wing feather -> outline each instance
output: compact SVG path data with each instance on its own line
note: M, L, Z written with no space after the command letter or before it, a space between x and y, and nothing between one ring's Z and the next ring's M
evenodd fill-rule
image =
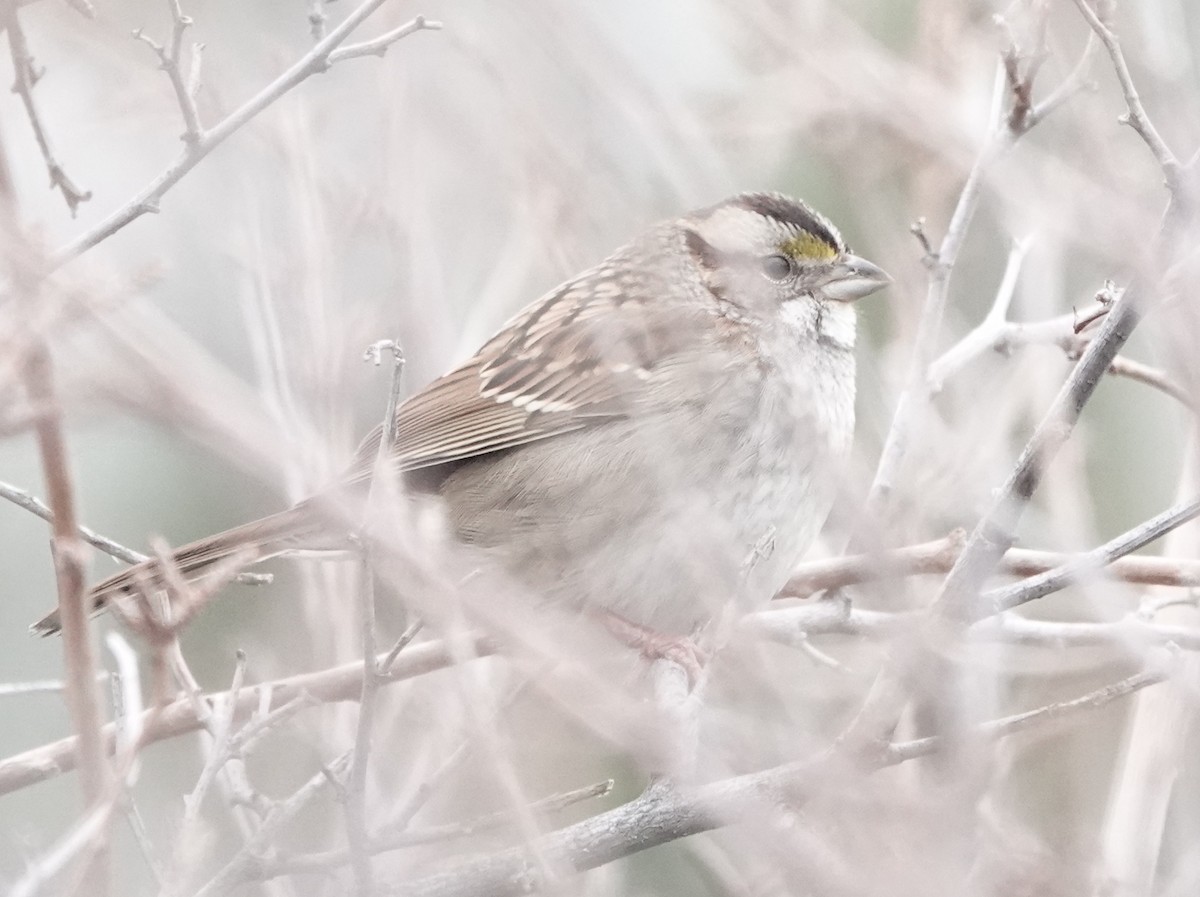
M626 416L639 405L656 369L669 370L677 353L695 348L703 323L680 314L679 306L656 301L673 287L667 276L644 273L633 283L628 278L629 264L617 256L548 294L516 316L475 355L407 400L397 410L394 456L398 470L410 471L467 459L553 437ZM353 483L370 478L381 435L379 426L362 442L347 477Z

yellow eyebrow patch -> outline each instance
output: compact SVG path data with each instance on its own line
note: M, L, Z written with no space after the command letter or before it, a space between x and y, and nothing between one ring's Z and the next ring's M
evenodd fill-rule
M783 252L797 260L831 260L837 256L837 249L824 240L807 231L803 231L787 240L780 247Z

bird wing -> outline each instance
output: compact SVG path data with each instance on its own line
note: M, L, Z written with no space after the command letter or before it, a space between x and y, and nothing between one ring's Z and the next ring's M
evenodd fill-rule
M630 414L656 372L693 341L698 329L674 308L665 311L661 298L671 286L653 271L618 275L616 260L592 269L525 309L467 361L408 399L397 410L394 455L398 469L409 471L467 459L567 433ZM370 478L383 429L377 426L360 446L346 478L353 483Z

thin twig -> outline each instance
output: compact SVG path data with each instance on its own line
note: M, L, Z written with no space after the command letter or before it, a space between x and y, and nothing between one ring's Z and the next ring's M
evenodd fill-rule
M1082 411L1117 353L1128 339L1143 313L1139 290L1129 289L1117 302L1107 316L1097 337L1091 342L1022 452L1011 474L998 491L991 508L976 525L963 551L944 583L935 608L938 614L968 620L976 618L982 609L976 599L984 581L995 569L1015 539L1016 528L1026 506L1039 485L1049 463L1072 433Z
M1166 681L1170 675L1170 669L1165 663L1154 668L1147 669L1071 700L1059 702L985 723L976 731L982 737L996 739L1007 737L1049 722L1067 717L1079 712L1095 710L1150 686ZM887 750L887 761L889 765L928 755L940 749L941 736L930 736L892 745Z
M201 888L196 891L196 897L214 897L225 894L242 882L255 879L264 862L263 855L281 830L322 791L335 784L344 773L350 761L350 752L347 751L315 774L290 796L274 805L253 835L221 870Z
M922 218L911 229L922 245L929 278L926 297L921 314L907 383L899 398L867 499L867 508L877 510L886 505L895 485L911 436L910 431L931 399L930 370L940 338L953 269L982 194L982 188L993 165L1025 134L1037 125L1084 81L1091 50L1089 41L1078 64L1063 83L1053 103L1046 102L1002 123L994 115L992 126L960 192L946 232L937 250L933 252ZM993 106L998 110L1006 93L1012 93L1013 78L1006 78L1003 62L997 75ZM1028 102L1032 95L1035 68L1018 80L1022 95L1014 95L1014 103ZM1014 47L1009 53L1015 58L1016 52Z
M204 130L201 124L195 98L195 90L199 83L198 51L194 50L189 75L185 77L182 66L183 38L187 29L192 23L192 19L183 13L180 0L167 0L172 19L172 30L168 46L155 43L138 28L133 33L133 37L149 46L159 58L160 67L168 76L185 124L185 130L181 137L189 153L197 151L204 138Z
M1172 380L1164 369L1155 368L1124 356L1118 355L1113 360L1108 369L1108 373L1138 382L1151 387L1171 397L1193 412L1197 409L1194 398L1183 386Z
M997 342L997 331L1003 330L1019 276L1022 264L1031 242L1028 238L1014 241L1010 250L1004 273L990 309L978 326L971 331L940 357L929 362L925 369L929 391L934 394L943 388L948 370L954 371L963 363L958 359L974 357Z
M146 560L148 556L135 551L107 538L84 526L80 525L78 529L79 535L88 543L114 558L133 564ZM53 524L54 516L49 507L27 491L7 483L0 482L0 498L5 499Z
M420 620L416 620L408 626L390 650L383 656L383 660L379 663L378 674L382 677L388 676L397 657L415 638L422 630L424 623Z
M779 593L778 598L804 598L829 589L906 576L946 574L952 568L965 543L965 533L956 531L946 538L871 554L864 554L807 562L796 569L789 581ZM1108 565L1105 574L1107 578L1131 583L1189 588L1200 586L1200 561L1188 558L1143 556L1125 556ZM1029 577L1079 561L1080 555L1011 547L1004 557L996 573L1010 576Z
M367 826L366 783L374 723L375 701L381 678L376 659L374 568L371 561L371 546L374 539L373 524L382 512L393 510L397 496L397 485L391 457L396 435L396 412L399 402L405 358L398 342L394 340L381 340L369 347L364 354L365 360L372 360L378 366L385 351L391 351L393 364L372 481L361 531L362 556L360 591L361 636L364 664L355 741L345 791L345 806L348 838L357 894L361 897L370 897L374 889L372 865L367 848L370 838Z
M1183 651L1193 652L1200 651L1200 629L1156 623L1152 622L1139 613L1130 613L1117 620L1089 622L1068 622L1032 619L1013 613L1003 613L973 625L971 632L972 639L1051 648L1075 647L1112 644L1123 646L1131 650L1144 649L1154 646L1174 646Z
M360 660L316 672L302 674L243 689L236 708L238 717L259 707L264 693L270 693L269 708L281 707L303 693L322 703L357 700L360 695L363 665ZM0 760L0 794L8 793L34 783L46 780L77 767L78 736L73 736ZM160 708L148 710L143 716L144 745L196 731L205 727L206 702L227 699L225 691L194 702L190 695L185 695ZM384 682L398 682L448 667L455 662L456 656L444 642L429 642L411 646L396 661ZM498 648L489 637L480 634L472 636L471 649L478 658L495 653ZM114 728L110 723L101 730L105 745L111 750Z
M21 99L50 178L50 188L59 190L73 218L76 214L78 206L92 197L92 192L78 187L67 174L63 166L54 153L48 132L35 98L34 88L43 73L37 70L19 19L18 3L5 3L4 19L15 76L13 90Z
M1089 622L1030 619L1011 612L1005 612L974 624L969 631L971 640L1059 649L1063 648L1115 644L1132 650L1169 645L1191 652L1200 651L1200 629L1156 623L1140 612L1127 614L1119 619ZM815 604L775 609L751 615L740 622L739 628L753 635L791 646L802 646L810 637L830 634L872 639L890 639L898 634L915 631L923 621L921 612L888 612L854 608L846 604L824 601Z
M964 367L984 353L991 351L1007 355L1019 347L1036 344L1058 346L1072 362L1079 360L1090 339L1080 335L1081 330L1107 314L1112 304L1111 300L1099 301L1080 310L1041 321L1027 323L1010 321L988 315L977 327L948 349L929 366L929 383L931 391L937 392ZM1136 381L1157 389L1194 411L1195 403L1191 395L1164 371L1118 354L1109 366L1107 373Z
M309 6L308 19L310 27L310 33L314 41L320 41L325 35L325 29L327 17L324 11L324 4L327 0L309 0Z
M680 838L728 825L785 797L791 806L834 788L841 779L832 773L843 768L847 757L838 750L817 760L794 763L692 789L649 789L632 802L539 838L536 847L559 867L581 872ZM530 862L528 847L522 846L471 859L450 870L389 888L384 892L391 897L471 897L482 894L497 897L535 893L546 888L539 866ZM981 738L1002 739L1040 724L1081 715L1164 680L1168 673L1157 669L1139 673L1073 700L987 722L975 730ZM863 770L868 772L940 751L947 741L937 735L930 739L892 744L858 757Z
M1127 113L1120 118L1121 122L1130 126L1138 133L1160 165L1170 191L1174 194L1179 193L1181 169L1178 161L1148 116L1132 78L1117 36L1100 18L1087 0L1073 0L1084 18L1103 44L1111 60L1127 104Z
M371 40L359 43L346 45L332 52L329 56L329 63L333 64L348 59L371 55L382 58L393 44L411 34L421 30L439 30L444 26L441 22L428 20L423 16L419 15L410 21Z
M130 564L136 564L149 559L149 556L131 549L80 524L78 531L81 538L89 544L112 557ZM48 506L28 491L0 481L0 498L7 500L52 524L54 520L53 514ZM273 582L273 576L268 574L242 573L236 578L239 582L251 585L261 585Z
M1010 609L1048 595L1088 576L1097 574L1117 559L1134 552L1200 515L1200 497L1175 506L1099 547L1050 571L1004 588L994 589L983 594L980 604L994 613Z
M208 749L208 757L190 793L184 796L183 802L184 812L182 823L184 827L194 826L198 821L200 808L209 789L219 773L233 754L230 744L234 728L234 717L244 681L247 659L244 652L238 651L236 657L234 671L230 688L220 701L211 702L215 710L211 715L208 728L213 740Z
M132 199L98 224L52 254L48 260L46 273L53 271L84 253L143 215L158 211L162 197L214 149L300 83L330 68L329 55L344 42L354 30L388 0L365 0L305 54L274 80L240 107L204 133L198 141ZM427 22L424 31L440 23Z
M32 897L42 892L47 884L73 861L104 837L117 806L116 801L103 801L87 810L55 844L26 869L22 875L12 884L7 892L8 897ZM92 876L90 883L93 894L104 893L97 888L104 887L99 880Z
M473 756L477 743L465 737L420 784L404 803L394 810L390 819L381 826L379 838L386 840L401 835L407 831L420 810L437 794L439 790L464 763ZM498 702L498 712L503 712L505 708L510 707L525 694L534 682L536 677L531 676L522 681Z
M881 508L886 504L894 488L902 460L907 454L911 426L918 418L920 409L928 400L927 372L941 332L952 272L967 229L977 207L986 173L994 162L1011 147L1014 137L1007 129L995 131L988 139L976 160L960 194L948 228L929 268L929 286L919 322L908 384L899 397L868 498L868 508Z
M505 826L513 821L514 810L503 810L460 822L390 833L373 839L366 849L373 855L390 852L408 847L425 845L460 839ZM285 875L329 871L347 864L350 860L350 852L345 849L287 857L264 865L257 872L253 880L264 880ZM555 795L530 803L526 812L552 813L576 804L609 795L615 783L610 779L593 785Z

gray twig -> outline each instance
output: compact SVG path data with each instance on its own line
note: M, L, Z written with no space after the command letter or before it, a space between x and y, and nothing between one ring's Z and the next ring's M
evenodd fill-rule
M1146 144L1160 165L1170 191L1175 195L1180 189L1180 164L1148 116L1132 78L1117 36L1100 17L1086 0L1073 0L1095 34L1103 44L1109 56L1122 90L1127 106L1127 112L1120 120L1134 129Z
M1004 588L994 589L983 594L980 604L994 613L1010 609L1045 596L1102 570L1116 560L1131 553L1160 538L1178 527L1200 515L1200 497L1177 505L1110 541L1054 569Z
M935 252L926 233L923 218L913 225L912 231L921 244L929 277L925 302L922 308L908 381L898 400L868 497L868 508L878 509L884 506L894 488L911 436L910 430L931 398L929 369L934 360L948 299L951 276L992 166L1020 139L1077 90L1084 81L1091 50L1090 41L1079 62L1050 101L1030 106L1035 67L1019 78L1003 62L998 73L994 106L999 107L1005 94L1013 94L1014 106L1023 104L1024 114L1007 116L1003 123L996 120L965 181L943 239ZM1003 58L1016 59L1015 48Z
M33 131L35 138L49 174L51 189L57 189L63 197L72 216L76 214L78 206L92 197L92 192L79 187L67 174L63 166L54 153L49 135L35 98L34 87L44 73L36 68L18 15L18 3L6 3L3 14L15 76L13 90L20 97Z
M777 598L803 598L826 590L894 577L945 574L953 567L965 544L965 533L958 529L946 538L876 553L853 555L808 562L798 567ZM1145 556L1124 556L1107 565L1106 575L1115 580L1141 584L1192 588L1200 585L1200 562L1189 558ZM1012 547L1004 556L997 573L1010 576L1031 577L1076 561L1079 555Z
M372 524L382 511L393 511L397 488L391 457L396 433L396 410L399 402L405 358L398 342L394 340L381 340L366 349L364 358L379 364L384 351L391 351L393 363L374 472L361 531L362 556L360 591L361 634L364 666L355 741L345 791L345 807L352 866L358 897L368 897L374 890L373 873L368 845L370 838L367 826L366 785L374 721L375 701L381 678L376 656L374 569L371 563Z
M460 822L384 834L372 840L366 850L374 855L406 848L460 839L501 827L513 821L514 810L503 810ZM258 868L254 880L264 880L284 875L329 871L350 862L350 853L347 849L316 853L286 857ZM558 811L581 802L606 796L611 792L615 781L610 779L592 785L558 794L533 802L527 808L528 812L549 813Z
M383 57L392 45L407 36L421 30L439 30L443 28L443 22L427 20L424 16L417 15L414 19L371 40L343 46L329 54L328 60L331 65L348 59L371 55L379 57Z
M784 798L792 805L829 790L839 778L830 774L846 762L846 755L836 750L821 758L787 765L714 783L697 789L649 789L634 801L539 838L536 849L554 862L554 867L585 871L656 846L728 824L763 808L767 801ZM385 889L388 897L474 897L485 893L491 897L536 893L546 886L538 864L530 863L528 847L521 846L472 859L450 870ZM976 731L981 738L1001 739L1052 720L1060 720L1096 709L1167 678L1165 669L1145 671L1072 700L984 723ZM937 752L947 742L940 736L893 744L860 757L862 768L871 771Z
M81 538L89 544L112 557L130 564L136 564L149 559L149 556L133 550L110 539L85 526L79 525L78 531ZM4 482L0 482L0 498L7 500L49 523L53 524L54 516L49 507L35 496L25 490ZM250 585L270 584L273 580L272 574L241 573L236 577L238 582Z
M262 857L266 849L273 841L280 830L288 823L324 789L334 784L343 773L350 761L350 752L347 751L315 774L290 796L272 807L253 835L219 872L196 892L196 897L214 897L225 894L242 882L255 879L264 862Z
M172 19L172 29L169 43L164 46L151 39L140 29L134 30L133 37L149 46L159 58L160 67L168 76L185 124L185 130L181 137L189 153L197 151L204 137L204 130L201 124L195 98L199 83L200 45L195 45L188 76L184 75L182 63L183 37L188 27L193 24L192 19L183 13L180 0L167 0Z
M46 274L76 258L145 214L157 212L163 197L214 149L303 81L328 69L332 52L344 43L351 33L388 0L365 0L306 53L257 94L214 126L204 131L199 140L128 202L116 210L101 222L52 254L47 261Z
M279 707L305 692L318 702L354 701L360 696L363 664L358 660L321 671L302 674L243 689L237 701L237 715L242 715L258 707L265 693L269 693L269 708ZM77 767L78 738L73 736L0 760L0 794L8 793L34 783L52 778ZM143 715L143 746L205 728L208 713L207 702L228 699L229 692L203 697L187 694L159 708L152 708ZM395 662L385 683L401 682L452 665L460 656L444 642L429 642L409 647ZM476 658L496 653L497 647L491 639L481 634L470 635L470 648ZM105 744L111 751L115 728L109 723L100 731Z

